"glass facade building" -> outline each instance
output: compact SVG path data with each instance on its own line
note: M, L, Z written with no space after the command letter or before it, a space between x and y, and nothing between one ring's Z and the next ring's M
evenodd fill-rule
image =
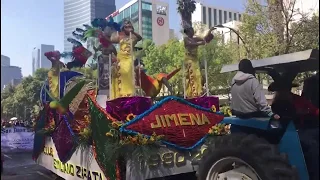
M153 29L153 25L156 12L153 12L153 5L157 6L157 2L155 1L141 0L135 0L131 1L119 10L111 14L116 22L121 22L125 19L129 19L132 23L135 30L137 32L144 38L142 39L148 39L155 40L153 34L154 34ZM169 29L168 27L168 31L169 33Z
M115 5L115 0L64 0L64 51L68 52L73 50L72 49L72 44L67 41L67 37L72 37L72 33L77 27L81 28L83 24L90 24L93 19L98 18L103 18L114 12L116 8Z

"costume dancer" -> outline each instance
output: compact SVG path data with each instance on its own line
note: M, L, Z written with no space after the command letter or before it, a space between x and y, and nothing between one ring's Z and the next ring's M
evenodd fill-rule
M184 37L185 54L185 60L184 64L186 72L185 71L186 91L186 95L189 99L190 98L201 96L202 92L202 87L200 67L199 62L198 55L198 47L202 45L204 45L208 42L212 40L213 36L210 32L216 28L211 28L205 36L204 38L196 37L194 35L195 33L193 28L189 25L185 24L184 27L184 32L186 35L185 39Z
M112 43L117 43L120 47L117 57L118 62L112 73L112 80L111 97L112 99L120 97L124 97L133 96L135 93L135 84L133 83L134 79L133 74L133 55L132 51L137 42L141 40L142 38L138 33L134 32L134 29L130 21L124 20L122 25L121 32L117 33L117 32L112 34L110 39Z

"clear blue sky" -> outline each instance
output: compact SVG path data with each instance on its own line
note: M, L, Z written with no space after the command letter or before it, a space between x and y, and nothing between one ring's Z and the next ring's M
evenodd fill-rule
M22 68L22 72L24 76L31 74L32 70L32 48L40 44L47 44L54 45L56 50L63 50L63 0L1 0L1 54L11 57L11 65L19 66ZM202 0L203 3L206 3L220 7L242 11L243 9L243 0ZM176 11L176 0L161 0L169 3L170 15L170 27L179 32L180 18ZM116 0L116 5L117 9L126 4L130 0Z

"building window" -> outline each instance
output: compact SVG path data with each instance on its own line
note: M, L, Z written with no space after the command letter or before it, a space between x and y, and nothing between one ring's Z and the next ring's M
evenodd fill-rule
M123 19L130 19L130 8L126 8L123 12Z
M131 14L137 13L139 10L139 5L137 1L136 3L134 3L131 7Z
M220 25L223 24L222 21L222 10L219 10L219 23Z
M232 20L237 20L237 15L238 14L234 13L234 19Z
M209 22L209 28L213 27L212 26L212 13L211 8L208 8L208 14L209 20L208 18Z
M239 21L241 21L241 14L239 14Z
M152 39L152 7L151 3L142 2L142 17L141 15L142 21L142 28L141 26L142 31L141 34L144 39Z
M217 10L215 9L214 8L213 12L214 26L217 25Z
M227 11L224 11L224 23L228 22L227 21Z
M233 13L229 12L229 21L232 21L232 14Z
M123 11L121 11L118 16L118 20L121 21L123 20Z
M142 10L147 10L152 11L152 4L151 3L143 2L142 3Z
M204 5L202 10L203 16L203 24L206 24L206 7Z

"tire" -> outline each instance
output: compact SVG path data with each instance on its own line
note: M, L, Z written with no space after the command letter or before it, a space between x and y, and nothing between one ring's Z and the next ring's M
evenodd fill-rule
M251 166L259 177L263 180L299 180L297 172L290 164L286 156L279 153L277 147L269 143L265 140L257 137L258 136L236 133L234 134L228 135L215 138L212 142L208 147L207 151L203 154L202 160L199 166L198 173L199 180L206 180L209 171L214 164L223 158L230 157L238 158L246 163Z

